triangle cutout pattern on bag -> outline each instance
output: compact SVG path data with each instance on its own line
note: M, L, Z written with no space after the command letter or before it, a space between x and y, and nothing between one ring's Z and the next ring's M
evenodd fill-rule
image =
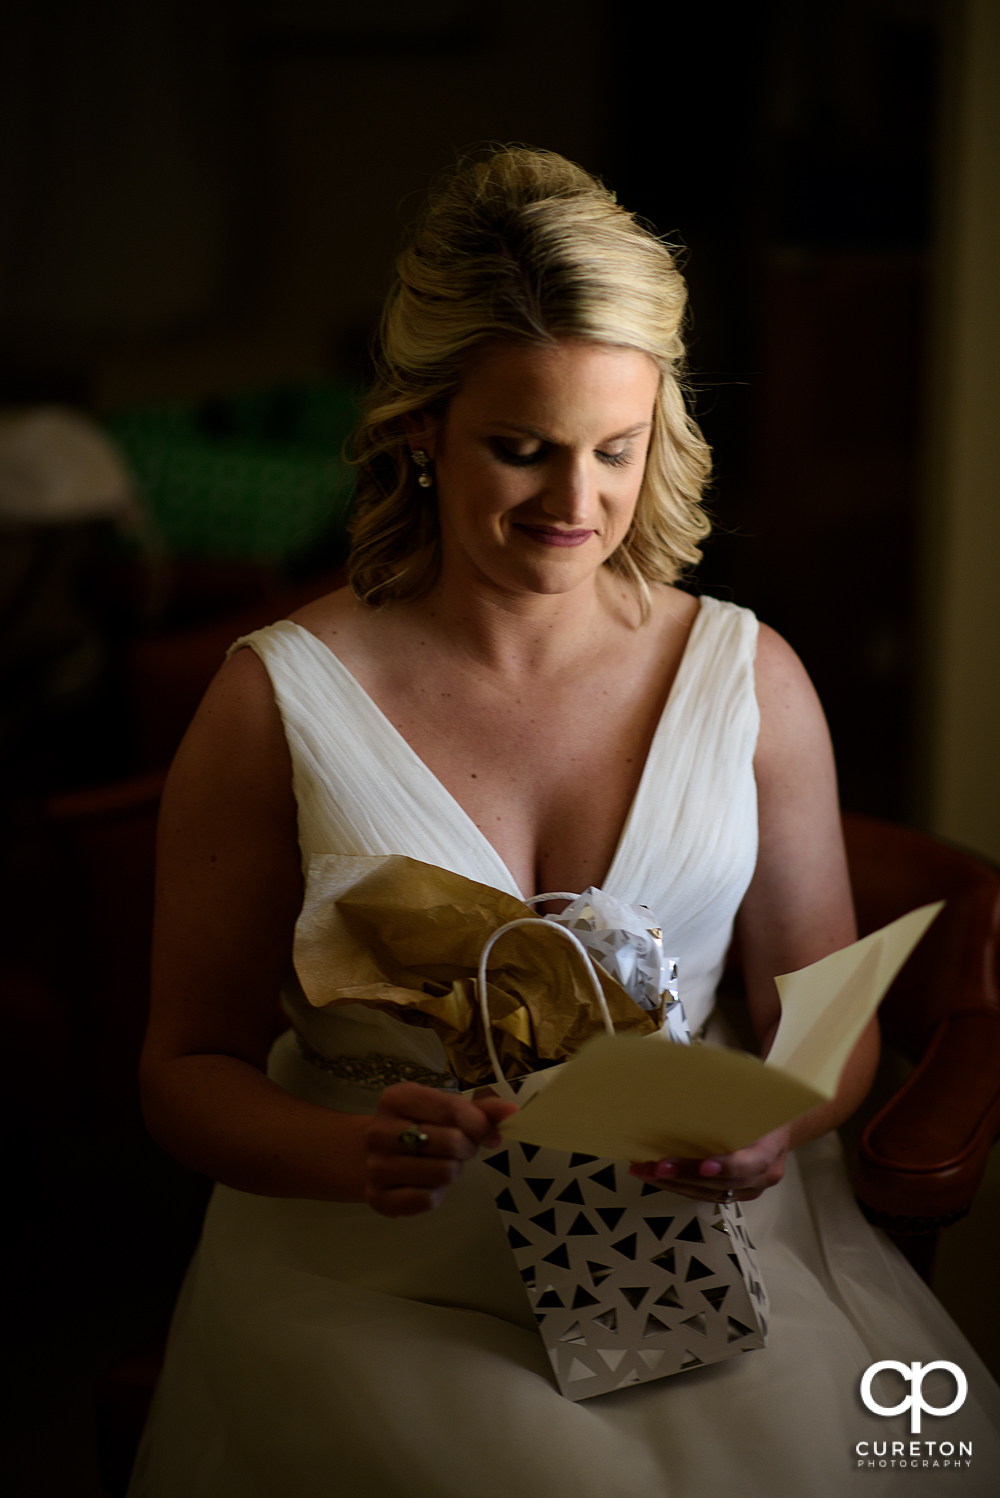
M624 1163L508 1141L499 1150L484 1153L488 1180L560 1391L571 1400L580 1400L709 1364L765 1345L769 1306L739 1203L723 1208L646 1187L628 1173Z

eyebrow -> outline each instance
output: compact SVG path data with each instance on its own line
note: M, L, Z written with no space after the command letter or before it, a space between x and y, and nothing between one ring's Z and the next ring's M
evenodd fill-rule
M535 429L511 422L501 420L493 425L505 431L519 434L554 446L558 445L549 437ZM604 437L603 442L612 442L636 436L650 428L652 422L643 422L623 431Z

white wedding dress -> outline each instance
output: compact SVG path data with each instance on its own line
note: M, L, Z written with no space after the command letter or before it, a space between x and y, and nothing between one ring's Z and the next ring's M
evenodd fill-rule
M1000 1392L944 1310L887 1240L867 1226L855 1203L833 1134L791 1156L785 1180L745 1208L772 1306L769 1345L729 1361L575 1404L558 1393L479 1161L471 1163L440 1209L414 1219L390 1221L363 1205L272 1199L217 1186L176 1313L164 1369L130 1489L130 1498L773 1498L946 1491L966 1498L995 1492L1000 1478ZM679 961L682 995L693 1030L709 1019L733 919L756 863L757 831L753 758L758 722L753 680L756 621L744 610L704 597L604 888L623 901L652 906ZM407 854L517 895L512 877L493 847L336 658L311 633L286 620L247 638L270 673L291 753L304 869L314 854ZM302 1098L345 1111L374 1113L379 1092L356 1081L372 1054L445 1073L447 1061L437 1036L358 1005L327 1011L310 1008L293 977L284 998L306 1048L289 1031L273 1048L268 1074ZM891 1444L913 1441L906 1414L884 1419L863 1407L858 1386L867 1366L882 1359L956 1362L969 1379L967 1402L952 1417L924 1417L919 1466L901 1469ZM924 1390L937 1405L953 1398L948 1375L931 1375ZM896 1381L881 1399L896 1401L909 1389Z

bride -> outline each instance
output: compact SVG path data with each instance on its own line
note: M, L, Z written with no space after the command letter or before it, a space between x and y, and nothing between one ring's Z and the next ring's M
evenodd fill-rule
M828 734L814 690L789 646L744 610L673 587L708 528L698 502L710 461L681 394L684 286L668 251L583 171L551 153L503 148L461 164L432 196L403 253L382 322L379 370L358 439L359 485L349 587L238 643L211 687L172 768L162 812L152 1015L142 1068L147 1123L164 1148L218 1182L175 1318L164 1372L130 1488L133 1498L313 1497L643 1498L866 1493L953 1482L955 1472L863 1465L854 1448L909 1434L906 1421L881 1419L860 1405L858 1383L872 1361L950 1358L967 1372L970 1393L962 1412L934 1422L939 1439L976 1441L961 1491L981 1494L997 1471L997 1391L967 1344L899 1255L859 1217L832 1131L866 1096L878 1058L876 1025L861 1036L833 1101L732 1156L643 1166L647 1181L692 1198L744 1201L773 1306L769 1346L747 1356L575 1405L558 1395L476 1153L513 1105L458 1097L438 1035L360 1003L312 1007L292 967L293 932L316 854L405 854L524 899L542 890L599 888L654 910L678 959L690 1028L720 1039L712 998L736 922L751 1022L765 1054L780 1018L774 979L855 939ZM272 1045L277 993L293 1028Z

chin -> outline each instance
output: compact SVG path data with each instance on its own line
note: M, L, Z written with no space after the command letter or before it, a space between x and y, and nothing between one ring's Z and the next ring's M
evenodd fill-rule
M494 582L506 591L531 593L541 596L556 596L569 593L593 580L601 565L600 561L595 563L568 565L564 562L560 564L527 565L516 569L497 569L491 575Z

